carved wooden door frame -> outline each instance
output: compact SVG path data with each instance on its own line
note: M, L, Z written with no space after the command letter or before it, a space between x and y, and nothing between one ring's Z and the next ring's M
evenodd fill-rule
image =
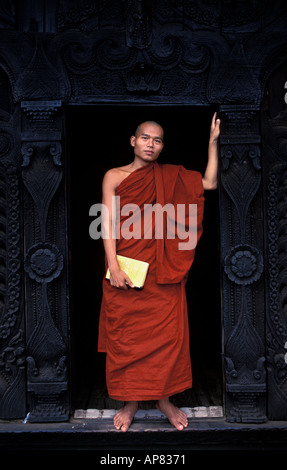
M262 112L263 159L263 180L265 252L266 304L266 353L268 388L268 418L272 420L287 420L287 358L286 354L287 346L286 288L287 277L286 272L286 254L287 250L286 225L287 154L286 150L287 126L287 119L286 106L282 112L273 118L266 111Z
M22 417L28 409L30 421L59 421L68 419L71 411L69 373L69 302L67 222L66 169L62 156L64 139L63 124L65 103L125 102L147 104L219 104L222 119L220 173L221 247L225 375L224 384L226 420L239 422L261 422L267 419L267 392L269 415L272 419L279 416L278 409L285 401L285 376L284 257L281 251L282 237L272 244L277 228L283 226L281 196L285 186L284 126L274 119L269 125L272 131L264 144L264 159L261 155L260 109L267 78L278 64L286 59L286 4L282 0L275 11L261 9L264 2L255 2L251 14L242 1L243 15L237 16L230 8L230 2L206 2L204 10L199 2L186 3L185 12L180 6L181 2L168 2L172 12L169 31L163 9L157 11L153 22L149 9L152 2L123 1L116 24L107 20L109 2L102 2L103 8L91 12L92 30L86 33L86 17L79 14L74 25L75 10L71 9L57 17L56 2L23 2L22 26L18 27L14 9L2 16L0 64L9 79L14 112L0 111L0 227L0 257L6 256L6 264L0 270L1 344L0 416L6 418ZM266 374L265 347L265 325L268 349Z
M23 198L21 176L20 129L20 120L21 110L17 104L11 113L4 109L0 109L0 343L1 347L0 354L0 387L1 391L0 410L0 417L6 419L25 417L26 409L26 372L25 349L24 300L23 274L22 270L23 250L22 238L23 222L22 206ZM9 88L4 91L9 97Z

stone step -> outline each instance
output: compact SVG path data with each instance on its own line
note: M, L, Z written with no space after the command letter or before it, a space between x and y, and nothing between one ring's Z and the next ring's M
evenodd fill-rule
M180 409L185 412L188 418L223 418L223 410L222 406L210 406L208 407L202 406L192 408L182 407ZM112 409L77 409L74 413L74 419L113 419L118 410ZM159 410L155 409L145 410L141 409L136 412L134 419L137 420L157 420L166 419L166 416Z

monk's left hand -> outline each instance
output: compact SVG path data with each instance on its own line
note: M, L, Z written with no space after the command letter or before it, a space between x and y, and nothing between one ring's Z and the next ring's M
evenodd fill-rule
M217 118L217 113L214 113L211 124L210 133L209 143L217 143L220 133L220 120L221 119Z

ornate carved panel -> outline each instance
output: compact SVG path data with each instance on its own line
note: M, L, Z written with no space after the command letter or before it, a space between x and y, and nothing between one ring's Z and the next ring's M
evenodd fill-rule
M247 106L221 106L222 121L221 144L221 193L220 197L221 217L221 251L223 267L223 275L224 349L226 384L226 416L229 421L244 422L261 422L266 420L266 387L264 329L263 238L262 205L260 188L261 184L261 159L258 111L255 107Z
M123 33L113 32L104 32L93 37L91 46L91 40L79 33L74 37L74 41L69 43L63 48L64 62L72 82L72 100L90 100L92 95L97 96L99 101L103 100L105 96L109 95L109 101L121 101L129 97L130 101L147 102L147 96L155 95L158 102L166 103L173 102L180 102L184 99L192 100L195 105L205 102L206 85L208 68L210 61L210 49L204 45L193 44L189 41L187 36L179 33L175 35L169 31L164 31L151 41L147 23L145 34L139 34L139 25L136 23L144 21L134 15L131 20L127 19L130 29L128 37ZM64 41L69 36L65 35ZM170 92L171 88L173 92L171 96Z
M30 408L29 421L60 421L68 419L70 408L68 390L68 356L69 352L68 327L68 314L67 247L66 205L63 175L61 138L62 124L61 102L57 101L35 102L22 102L22 179L25 186L24 217L27 222L24 228L25 249L24 266L26 274L26 320L27 342L27 389Z

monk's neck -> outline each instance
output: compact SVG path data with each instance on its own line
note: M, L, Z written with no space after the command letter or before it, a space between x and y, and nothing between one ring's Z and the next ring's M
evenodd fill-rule
M154 163L154 161L148 162L147 162L140 160L135 159L130 165L131 172L138 169L147 167Z

